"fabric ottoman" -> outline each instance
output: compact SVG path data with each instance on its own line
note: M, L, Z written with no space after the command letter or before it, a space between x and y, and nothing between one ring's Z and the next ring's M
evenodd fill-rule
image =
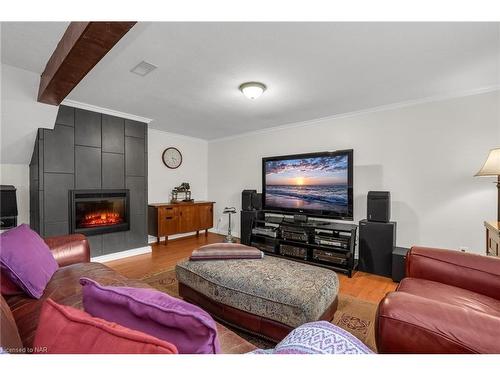
M220 321L277 342L281 340L295 328L305 323L320 320L331 320L337 308L338 278L334 271L310 265L271 256L266 256L262 259L205 261L184 261L176 265L176 273L179 284L179 293L184 299L201 307Z

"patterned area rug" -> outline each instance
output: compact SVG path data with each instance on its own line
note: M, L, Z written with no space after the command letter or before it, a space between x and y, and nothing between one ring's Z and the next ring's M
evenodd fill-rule
M348 331L358 338L373 350L376 351L374 327L375 316L377 307L376 304L347 295L339 294L339 303L338 308L331 322L336 325ZM140 279L153 287L170 295L179 298L178 283L176 278L175 269L171 269L148 275ZM254 344L256 346L263 349L271 348L275 346L274 344L243 332L237 331L238 334Z

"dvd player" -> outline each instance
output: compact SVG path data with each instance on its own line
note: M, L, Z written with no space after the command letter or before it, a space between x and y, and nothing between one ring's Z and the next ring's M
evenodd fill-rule
M348 243L343 240L333 237L329 237L325 236L315 235L314 238L314 242L319 245L331 246L338 247L343 249L347 249L348 247Z
M351 233L347 232L342 232L337 230L319 229L315 229L315 233L316 235L327 236L337 238L341 238L347 240L351 239Z
M335 264L344 265L347 263L347 258L342 256L342 255L331 252L326 251L317 249L313 249L313 259L321 261Z
M252 234L265 236L273 238L276 238L277 236L277 228L271 227L254 227L256 228L252 228Z

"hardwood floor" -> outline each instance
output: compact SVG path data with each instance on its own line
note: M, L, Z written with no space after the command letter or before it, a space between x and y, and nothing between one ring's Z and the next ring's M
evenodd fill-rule
M217 234L209 233L207 237L203 235L185 237L168 241L168 245L160 244L152 244L152 253L130 257L105 263L110 267L127 277L139 279L148 274L154 273L162 270L174 267L177 262L190 256L191 252L196 248L206 244L220 242L223 237ZM340 293L347 294L371 302L377 303L389 292L395 290L397 284L388 278L357 271L352 278L348 278L346 275L338 274L340 282Z

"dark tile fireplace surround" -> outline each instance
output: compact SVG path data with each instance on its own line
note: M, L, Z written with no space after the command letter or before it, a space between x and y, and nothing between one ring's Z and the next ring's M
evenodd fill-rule
M39 129L30 165L30 226L43 236L63 235L70 233L83 233L87 235L90 242L92 257L140 247L147 246L147 124L99 113L60 105L54 129Z

